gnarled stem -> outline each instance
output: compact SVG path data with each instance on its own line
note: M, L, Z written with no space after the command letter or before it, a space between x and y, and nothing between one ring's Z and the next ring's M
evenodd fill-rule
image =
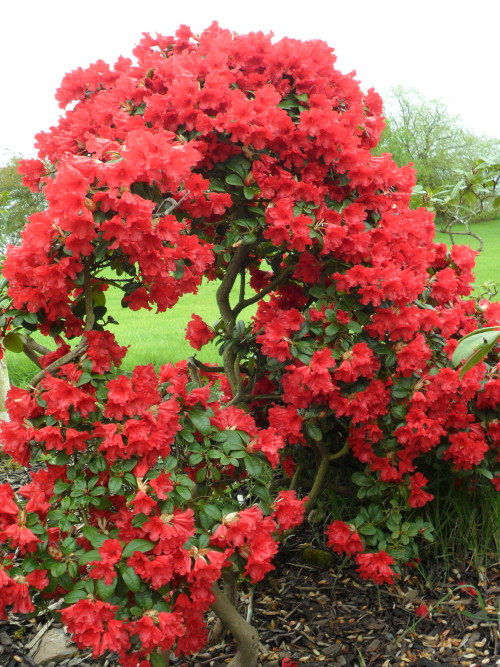
M237 652L233 659L229 663L228 667L257 667L258 663L259 649L259 637L256 629L248 623L238 612L226 594L215 583L211 590L216 598L211 608L220 619L225 626L231 633L236 641L237 645Z
M232 605L235 606L237 601L237 596L239 573L236 569L231 569L226 571L222 575L223 589L224 593L228 598ZM222 621L219 617L212 634L212 639L217 643L222 640L227 629Z
M314 447L315 451L318 455L319 463L311 490L308 495L308 499L305 505L305 514L309 513L313 508L323 488L326 475L331 461L338 459L345 455L350 450L347 441L338 452L331 454L321 442L315 442Z

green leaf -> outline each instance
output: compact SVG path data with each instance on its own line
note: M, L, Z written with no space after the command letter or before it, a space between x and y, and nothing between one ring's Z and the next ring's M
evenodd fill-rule
M107 468L107 464L106 459L102 456L98 456L89 462L89 468L94 474L105 471Z
M89 373L82 373L82 374L79 378L77 384L78 387L88 383L93 379Z
M246 186L245 185L243 189L244 197L248 200L253 200L254 196L254 192L253 188Z
M252 490L254 494L266 503L269 504L271 503L271 494L268 488L264 486L262 486L256 485Z
M362 472L357 472L352 475L351 479L354 484L361 487L372 487L373 483L372 479L368 477Z
M116 575L112 582L109 586L105 584L103 580L99 579L96 582L95 588L97 594L102 600L106 600L110 598L113 594L117 584L117 578Z
M200 483L204 482L207 476L207 469L206 467L202 467L196 471L196 476L195 474L196 482Z
M115 477L111 477L108 483L108 488L110 493L114 495L114 494L118 494L122 487L122 479Z
M251 165L249 161L240 155L241 156L233 156L226 161L226 166L229 170L234 172L244 179L246 175L250 169Z
M472 354L468 359L461 369L459 376L461 380L466 373L480 362L491 350L495 346L497 339L489 344L482 347Z
M122 553L122 557L127 558L132 555L136 551L143 553L145 553L150 550L154 547L154 543L150 541L143 539L134 539L126 544L124 548Z
M87 593L83 590L73 590L64 597L64 603L70 605L74 604L80 600L87 598Z
M140 578L137 574L132 567L125 567L121 572L121 576L129 590L135 593L139 591L141 587L142 582Z
M216 521L220 521L222 516L222 513L220 509L215 505L211 504L207 504L203 507L203 511L211 518Z
M327 326L325 330L325 334L328 336L332 336L338 333L339 329L339 325L335 323L333 323L328 326Z
M84 565L90 562L95 561L100 561L101 557L100 553L96 550L90 550L92 551L85 552L80 558L78 562L79 565Z
M65 465L69 462L70 458L70 456L65 452L59 452L56 457L54 461L54 464L60 466Z
M239 186L239 187L243 186L243 181L241 177L234 173L230 174L228 174L225 179L226 183L230 185Z
M62 576L66 571L67 567L66 563L62 562L57 562L50 566L51 575L55 578L58 578Z
M500 338L500 327L486 327L488 328L480 329L467 335L460 340L452 356L452 363L457 367L462 361L466 360L466 362L461 370L461 378L471 368L478 363L482 358L488 354Z
M298 107L298 102L295 98L291 97L287 97L282 99L278 106L283 109L293 109Z
M23 314L23 319L25 323L32 324L36 324L38 321L38 317L36 313L34 313L28 312L30 313Z
M189 413L190 420L196 428L202 435L206 435L210 432L212 428L209 417L205 413L201 411L194 411L194 410Z
M76 580L78 576L79 571L78 569L78 565L74 562L72 561L68 563L68 572L71 577Z
M348 324L348 328L349 332L354 333L359 333L362 331L362 327L359 323L354 321L350 321Z
M189 456L189 457L188 461L190 466L195 466L200 463L203 459L203 455L199 453L194 453Z
M155 653L154 652L149 654L149 660L151 664L152 667L165 667L166 663L165 658L160 655L161 654Z
M134 593L135 600L141 609L144 610L152 609L154 604L151 589L148 588Z
M70 485L69 484L64 482L60 479L59 479L55 482L54 487L54 494L56 495L60 495L70 487Z
M24 347L22 340L18 334L11 331L4 337L2 342L4 347L8 350L14 353L20 353L23 351Z
M179 485L175 487L175 491L183 500L188 501L192 498L192 493L191 489L185 486L184 486Z
M476 468L476 472L480 474L489 480L492 480L494 477L493 473L490 470L482 468Z
M245 448L243 443L241 434L237 431L229 430L225 430L227 431L222 431L214 435L213 440L228 445L228 448L224 447L224 450L230 449L231 450L236 449L240 450Z
M318 442L322 440L323 435L320 428L315 424L311 422L305 422L304 426L306 432L309 437Z
M110 538L106 535L102 534L97 528L90 526L84 526L82 531L84 536L91 544L94 548L98 548L102 546L105 541Z
M262 464L258 458L251 456L247 456L245 459L245 467L250 476L254 478L258 479L262 473L263 468Z

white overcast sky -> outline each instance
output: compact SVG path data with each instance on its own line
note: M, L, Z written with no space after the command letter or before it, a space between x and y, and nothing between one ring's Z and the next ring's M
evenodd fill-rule
M0 21L0 161L10 152L34 157L33 136L56 122L60 112L54 100L54 94L65 72L101 59L113 63L119 55L129 55L143 32L172 34L180 24L187 24L197 33L216 19L222 26L240 33L259 30L299 39L322 39L336 50L338 68L345 73L355 70L363 88L373 87L384 96L392 86L416 87L428 98L439 97L446 103L450 112L461 116L464 126L477 133L500 138L500 91L499 70L500 0L300 0L204 0L21 0L2 3Z

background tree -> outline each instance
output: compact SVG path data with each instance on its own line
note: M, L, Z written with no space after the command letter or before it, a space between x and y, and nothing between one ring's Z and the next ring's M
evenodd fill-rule
M420 186L434 190L445 184L457 181L456 170L469 170L478 160L497 161L500 154L500 140L483 136L478 136L462 127L459 118L451 114L442 100L425 98L419 91L398 86L392 89L391 94L385 99L384 110L387 124L376 150L378 155L388 151L400 167L412 162L417 171L417 181Z
M0 251L3 252L7 244L17 244L20 238L20 232L26 224L28 216L45 208L45 197L41 191L33 192L23 185L21 176L17 170L18 163L21 158L13 155L6 165L0 168Z

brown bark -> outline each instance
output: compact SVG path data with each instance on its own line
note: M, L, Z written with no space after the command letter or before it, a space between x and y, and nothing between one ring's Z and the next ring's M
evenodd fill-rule
M233 606L236 606L237 598L237 587L239 576L239 571L232 569L222 573L223 591ZM212 638L215 643L219 643L224 638L227 628L219 617L212 632Z
M216 598L211 608L220 619L225 626L231 633L236 641L237 645L237 652L233 659L229 663L228 667L257 667L259 655L259 637L256 629L248 623L238 612L226 594L214 583L212 590Z

